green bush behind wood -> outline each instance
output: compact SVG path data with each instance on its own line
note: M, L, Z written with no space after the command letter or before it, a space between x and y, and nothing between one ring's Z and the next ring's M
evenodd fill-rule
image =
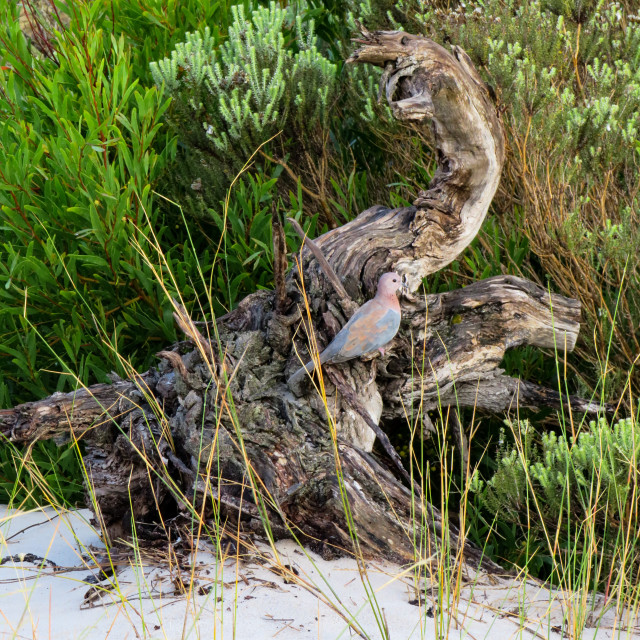
M592 564L593 587L602 587L604 581L622 571L633 577L640 563L636 536L640 495L638 491L638 457L640 453L640 429L635 419L623 419L611 424L603 418L576 427L580 429L576 435L551 431L539 435L528 420L507 421L508 429L502 433L495 472L484 482L477 472L470 481L471 490L478 495L483 516L492 521L499 513L500 526L514 524L515 534L508 544L498 544L494 552L521 564L528 557L535 557L532 567L561 583L560 567L550 561L556 545L568 566L574 563L584 571L583 559Z
M162 122L169 103L151 83L148 64L184 36L185 31L211 21L223 31L228 10L224 3L168 2L135 3L129 1L77 3L58 9L65 25L42 23L54 53L46 57L20 32L19 5L0 2L0 60L5 69L0 72L0 361L0 402L5 406L74 387L71 371L85 384L105 380L109 370L122 371L116 351L139 367L148 365L157 347L177 337L166 296L136 245L148 252L147 240L153 228L182 287L185 300L193 300L193 283L200 257L189 248L185 226L167 224L157 207L153 189L166 164L175 156L176 142Z

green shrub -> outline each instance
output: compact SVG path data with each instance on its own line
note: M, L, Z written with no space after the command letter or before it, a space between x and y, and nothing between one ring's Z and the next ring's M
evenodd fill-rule
M269 8L258 7L247 20L243 5L231 7L233 21L229 28L228 38L220 47L207 26L203 33L187 33L185 42L177 44L170 57L150 65L155 83L174 99L168 121L189 150L184 153L197 156L195 172L200 165L200 175L187 177L189 184L199 178L203 195L212 194L209 201L215 208L237 173L262 144L280 133L280 139L276 144L281 155L287 155L301 145L315 147L325 134L338 87L337 67L318 51L313 21L305 25L299 15L293 28L291 11L272 3Z
M640 566L640 550L633 532L637 531L640 494L637 489L640 448L640 428L634 419L623 419L611 426L603 418L592 422L574 437L552 432L544 433L539 441L529 421L507 422L516 442L508 445L504 432L497 459L497 469L485 483L476 473L471 481L471 490L478 494L480 505L490 520L497 516L502 524L510 523L516 526L516 548L507 550L513 560L526 546L529 556L536 549L539 563L553 554L559 548L566 567L577 560L577 565L583 568L583 561L593 562L594 581L602 581L618 571L633 572ZM559 580L560 567L555 567L554 579ZM597 544L598 554L593 553L593 544Z
M219 48L207 27L203 33L187 34L185 42L177 45L170 58L151 64L151 71L156 84L163 87L175 100L174 116L181 133L190 132L189 139L196 144L208 141L212 152L220 156L222 168L229 173L239 169L261 144L282 130L284 138L294 137L298 140L306 138L315 127L326 127L337 88L337 66L322 56L317 47L313 21L306 28L299 15L296 21L297 51L286 47L284 34L286 10L272 3L269 8L260 7L246 20L243 5L231 7L233 22L229 29L228 38Z
M106 380L109 369L122 373L117 352L141 369L151 363L157 347L176 338L171 313L162 288L136 247L151 253L146 241L153 228L188 305L206 286L199 281L200 265L214 255L207 243L190 244L187 226L177 216L160 211L153 189L176 152L176 142L163 124L169 102L153 86L149 65L185 38L185 32L210 26L218 42L225 38L230 18L229 5L221 2L151 0L147 2L97 0L68 6L46 0L27 3L0 2L0 77L0 361L0 406L7 406L75 386L65 367L86 383ZM19 31L31 32L31 40Z
M155 88L142 88L131 72L132 52L123 39L101 28L98 5L77 9L69 27L55 38L55 59L35 54L19 30L15 5L4 3L0 16L3 32L0 56L8 68L0 72L0 343L3 394L14 403L70 387L63 362L85 382L103 380L111 368L118 369L117 348L124 356L139 353L139 363L148 361L151 340L171 341L175 336L170 311L161 289L134 245L144 245L152 227L162 236L162 229L154 210L152 184L176 147L162 130L161 119L168 105Z

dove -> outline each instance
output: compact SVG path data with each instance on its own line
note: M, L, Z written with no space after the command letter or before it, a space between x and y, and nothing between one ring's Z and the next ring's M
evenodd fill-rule
M344 362L378 349L384 354L383 347L393 339L399 329L401 318L401 310L396 293L403 285L401 276L393 271L382 275L379 281L375 297L359 307L344 327L338 332L333 340L319 356L320 364L328 364ZM296 385L304 375L312 373L316 365L312 360L296 371L288 380L289 385Z

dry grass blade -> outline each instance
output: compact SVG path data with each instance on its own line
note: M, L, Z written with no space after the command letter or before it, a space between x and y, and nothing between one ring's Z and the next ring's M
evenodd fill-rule
M214 354L211 344L200 332L183 305L174 300L172 300L175 310L173 315L178 325L183 332L196 346L200 352L204 361L210 363L211 366L215 365L216 360Z

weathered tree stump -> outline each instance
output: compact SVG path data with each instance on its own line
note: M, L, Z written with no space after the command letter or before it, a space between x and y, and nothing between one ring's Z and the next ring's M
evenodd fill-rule
M320 349L329 342L358 304L373 294L380 273L394 269L404 276L415 295L423 278L454 260L478 232L497 187L504 158L504 133L489 94L466 54L455 46L450 53L428 39L399 32L364 33L350 61L383 66L383 90L396 118L432 124L439 166L431 183L410 208L372 207L349 223L318 238L316 244L345 287L339 292L308 247L301 255L302 282L297 269L277 281L277 292L261 291L246 298L237 309L217 321L209 340L202 337L179 307L176 316L190 342L160 353L161 365L131 380L120 380L0 411L0 431L14 443L71 436L85 441L85 461L95 494L87 504L96 511L111 537L126 535L134 520L140 536L163 515L163 522L189 505L262 531L265 514L279 536L291 530L324 549L352 547L335 460L363 552L404 561L414 559L410 489L370 453L375 436L369 426L403 417L406 407L417 406L424 412L444 406L474 406L498 413L515 405L528 407L557 406L568 400L557 393L504 376L499 366L506 350L521 345L573 350L579 329L579 304L514 276L494 277L454 292L402 299L403 319L400 331L384 358L325 367L321 394L309 378L297 389L289 389L286 380L309 356L308 337L311 327ZM436 508L429 506L416 516L418 525L456 545L462 544L454 527L445 527ZM600 407L572 398L573 409L596 412ZM464 553L479 560L479 552L467 543ZM282 229L274 222L276 244Z

